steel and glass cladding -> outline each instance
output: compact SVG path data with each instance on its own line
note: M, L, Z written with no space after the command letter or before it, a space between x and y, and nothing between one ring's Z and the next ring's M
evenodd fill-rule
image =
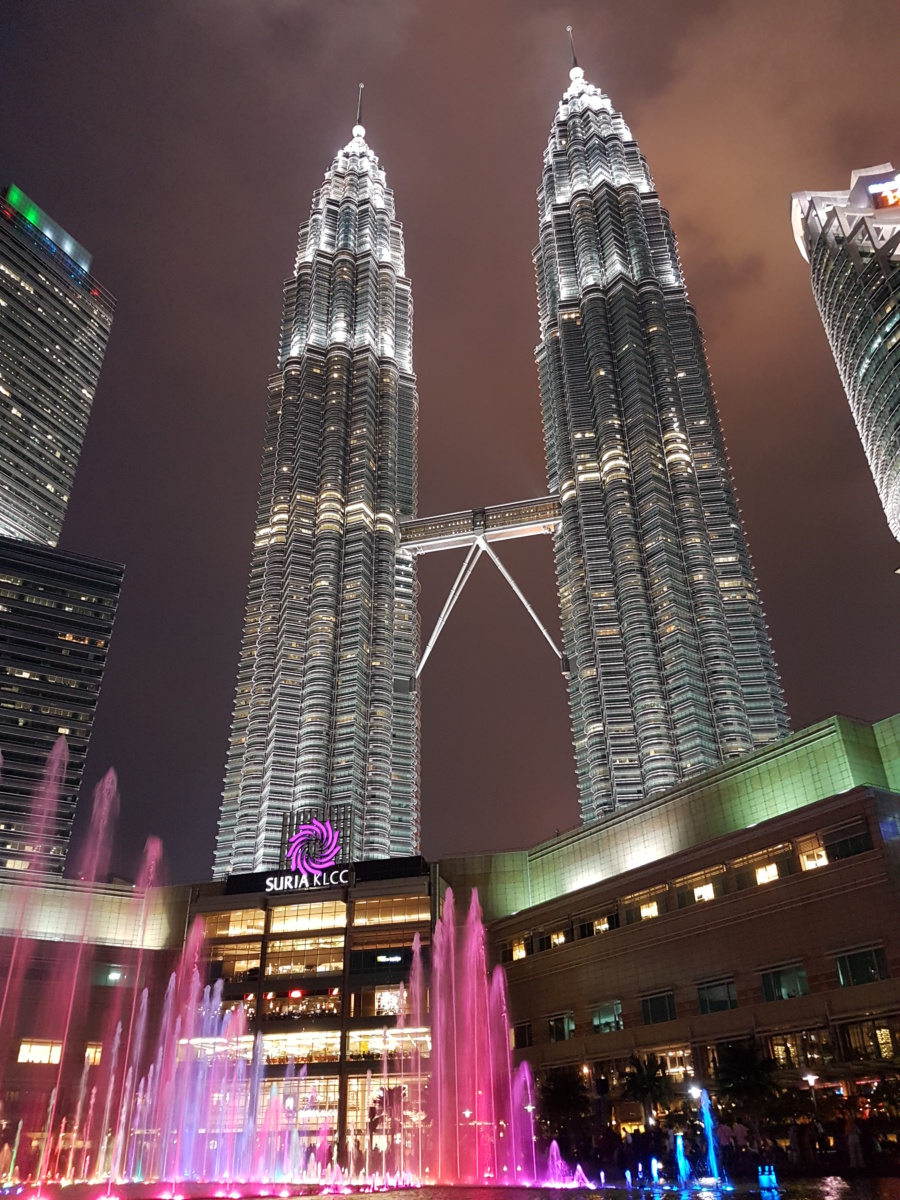
M561 521L555 544L577 768L583 820L641 801L728 759L775 741L789 730L785 708L732 485L699 326L685 289L675 238L642 155L620 113L576 66L553 123L539 191L540 242L535 252L540 328L537 352L550 489L560 495Z
M826 193L802 192L793 196L792 221L798 247L810 265L813 292L892 533L900 541L900 177L890 163L853 172L849 191Z
M91 408L113 316L114 300L88 273L91 256L16 187L11 184L0 203L0 535L55 546L58 541Z
M3 755L0 794L0 869L62 873L124 571L121 566L17 540L0 537L0 749ZM35 845L28 832L33 792L40 782L49 753L62 733L69 747L68 767L55 821L42 844Z
M404 267L403 237L383 171L358 125L349 144L337 156L301 228L294 275L286 282L278 372L270 379L267 424L250 585L214 867L216 876L268 868L281 862L287 837L300 821L326 817L340 831L343 860L412 855L419 847L419 713L415 680L419 641L414 554L399 546L399 521L416 513L417 392L412 367L412 298Z

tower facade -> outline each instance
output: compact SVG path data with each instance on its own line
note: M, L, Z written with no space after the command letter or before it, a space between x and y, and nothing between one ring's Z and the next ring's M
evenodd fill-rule
M900 541L900 176L890 163L853 172L848 191L825 193L803 192L793 195L792 220L796 243L811 269L812 288L891 531Z
M10 185L0 201L0 535L55 546L59 538L113 318L114 300L89 273L91 256L15 185Z
M315 818L330 821L340 835L342 860L411 855L419 846L419 712L415 683L418 649L414 556L399 547L399 520L416 513L417 398L412 362L412 297L405 273L403 236L383 170L357 124L351 141L336 157L301 229L294 273L286 283L277 372L270 378L267 422L250 584L214 866L215 876L271 868L282 862L287 839L299 823Z
M535 255L540 325L538 360L549 487L559 495L561 516L555 546L582 819L644 800L729 758L765 745L789 730L783 699L731 480L699 326L686 292L673 231L655 190L648 167L622 116L576 65L553 123L539 191L540 239Z

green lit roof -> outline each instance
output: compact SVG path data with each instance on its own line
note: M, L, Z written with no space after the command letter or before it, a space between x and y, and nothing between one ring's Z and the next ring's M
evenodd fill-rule
M10 184L5 193L6 203L33 225L80 267L89 272L91 261L91 254L54 221L15 184Z
M490 920L544 902L699 845L862 786L900 793L900 714L873 726L836 716L780 740L770 746L724 764L645 803L568 832L526 851L466 856L441 861L441 875L453 886L477 886L484 912Z

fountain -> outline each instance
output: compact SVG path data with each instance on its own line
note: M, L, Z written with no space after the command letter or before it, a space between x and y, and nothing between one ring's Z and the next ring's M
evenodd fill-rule
M446 1185L594 1188L581 1166L569 1167L554 1140L545 1157L538 1152L534 1126L535 1096L529 1066L512 1062L505 971L488 966L485 928L476 891L463 918L447 889L428 960L416 934L408 986L399 993L395 1033L408 1033L409 1052L395 1052L386 1026L378 1066L355 1078L358 1110L367 1114L365 1147L338 1146L328 1089L335 1077L308 1072L306 1063L282 1059L273 1073L262 1034L252 1032L243 1004L224 1005L224 983L204 984L202 921L195 920L168 983L144 978L144 951L137 948L126 986L110 988L99 1052L76 1065L66 1051L87 992L94 948L88 937L90 903L84 906L80 937L54 946L54 975L33 1025L60 1047L50 1087L9 1131L14 1143L0 1151L0 1186L18 1185L21 1177L45 1195L51 1185L84 1185L92 1199L149 1187L151 1200L183 1200L187 1194L235 1199L256 1195L289 1197L297 1185L321 1189L412 1187L428 1182ZM118 798L115 775L110 771L95 791L91 829L78 871L89 902L107 871ZM0 1036L12 1037L33 942L16 936L0 1003ZM32 818L35 846L54 817L67 756L62 738L49 759ZM141 930L147 926L150 890L159 880L162 852L158 839L147 841L137 886ZM719 1185L715 1133L708 1093L703 1090L701 1106L709 1153L709 1176L695 1186ZM626 1187L660 1195L667 1185L660 1161L651 1158L648 1178L625 1171ZM682 1135L675 1142L678 1184L690 1186ZM23 879L24 906L33 880ZM430 1018L430 1044L421 1036Z

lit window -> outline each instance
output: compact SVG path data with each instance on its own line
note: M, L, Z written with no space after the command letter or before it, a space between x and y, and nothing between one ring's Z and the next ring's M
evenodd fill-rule
M85 1052L85 1063L90 1066L96 1066L100 1064L102 1053L102 1043L88 1043Z
M30 1040L20 1042L18 1057L18 1063L41 1064L59 1064L61 1056L62 1044L58 1042L39 1040Z
M829 860L826 850L822 845L818 833L798 840L797 846L802 871L812 870L827 865Z
M756 868L755 875L757 884L762 885L775 880L779 877L778 866L776 863L768 863Z
M694 898L696 902L713 900L715 897L714 886L711 882L694 888Z
M608 1033L618 1031L623 1028L622 1010L621 1001L617 999L598 1004L593 1010L592 1017L593 1033Z
M395 923L415 923L429 921L431 913L430 900L428 896L404 896L400 897L359 900L354 903L353 925Z
M641 905L640 910L640 914L641 920L652 919L659 915L658 903L654 900Z
M261 909L248 908L210 914L204 916L204 934L206 938L223 937L236 937L253 934L260 934L264 931L265 914Z
M527 956L527 950L524 937L514 941L512 947L512 958L515 962Z
M327 901L315 903L286 905L273 908L271 918L271 932L276 933L343 927L346 923L346 905L344 901Z

